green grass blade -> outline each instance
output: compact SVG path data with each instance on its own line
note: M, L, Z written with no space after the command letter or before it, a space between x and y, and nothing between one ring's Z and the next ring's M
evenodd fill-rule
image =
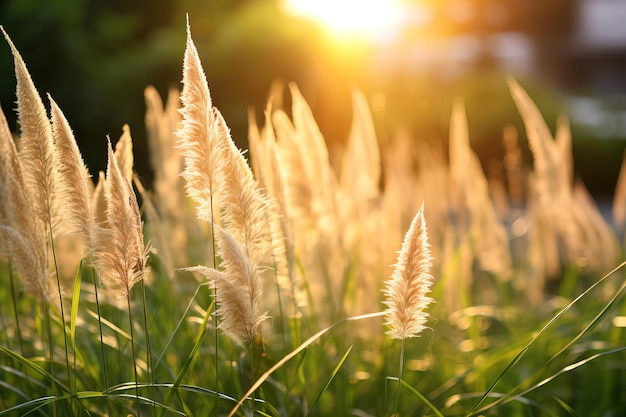
M483 413L497 406L503 405L519 398L523 398L523 396L547 384L555 379L559 376L578 368L594 360L604 356L625 351L626 351L626 347L621 347L619 348L598 353L563 368L554 374L546 378L527 389L518 394L513 395L512 393L508 393L492 403L489 404L476 412L478 414Z
M541 329L505 367L491 384L478 401L474 405L466 415L468 417L475 415L477 410L482 403L493 390L498 383L502 380L505 374L518 363L534 342L575 304L586 295L603 282L611 275L625 265L626 265L626 260L619 265L600 279L572 301L560 311L544 325Z
M581 417L574 409L562 400L556 397L553 397L555 401L559 403L559 404L570 416L577 417Z
M214 306L214 302L212 302L206 310L202 323L200 325L195 341L194 345L186 360L178 374L173 385L173 389L166 398L165 404L169 406L177 390L195 358L207 331L207 324Z
M154 365L155 370L157 368L169 346L170 346L174 338L183 322L195 299L201 287L207 284L200 284L196 289L187 306L181 318L178 322L172 333L169 338L164 347L159 357Z
M400 383L427 405L438 417L444 417L442 413L424 396L418 391L410 385L403 380L400 380Z
M131 335L130 334L119 327L112 322L108 320L103 317L100 317L101 322L112 330L116 333L124 338L128 341L132 340L131 339ZM97 313L91 310L87 310L87 313L91 316L97 320L98 320L99 317Z
M309 417L310 413L315 407L319 400L323 394L328 388L338 372L341 367L349 355L352 350L353 345L351 345L338 363L333 370L330 375L325 384L318 394L308 410L305 417Z
M383 316L385 312L377 312L375 313L365 314L344 319L326 328L319 331L309 338L304 342L285 356L264 373L252 386L244 396L238 401L237 405L233 408L229 414L229 417L232 417L247 398L262 385L265 380L274 372L290 360L317 340L327 332L344 323Z
M612 298L604 307L595 317L583 330L561 349L554 355L550 358L549 363L561 354L568 349L585 335L595 328L606 316L611 309L617 302L620 298L625 288L626 290L626 281L625 281Z
M52 375L43 368L31 361L3 346L0 346L0 352L10 357L18 363L29 369L30 369L42 377L50 383L54 382L57 386L61 388L68 393L72 391L65 385L57 379L52 377Z
M77 353L76 344L76 323L78 314L78 310L80 302L80 297L83 267L85 259L81 259L75 278L73 293L71 302L71 306L70 327L69 332L71 347L73 354L73 366L74 370L73 377L69 382L73 393L76 391L76 377L77 379L76 370L77 369L76 362Z
M82 279L82 275L83 267L85 260L83 257L80 262L75 278L72 299L71 311L70 324L70 339L72 342L72 351L75 352L76 348L76 340L75 336L76 332L76 323L78 314L78 310L80 301L80 295Z

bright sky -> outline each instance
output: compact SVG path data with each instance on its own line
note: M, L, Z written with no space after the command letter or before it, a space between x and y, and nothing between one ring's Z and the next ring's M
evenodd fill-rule
M395 29L402 19L406 6L399 0L284 0L286 10L290 13L309 18L319 22L333 34L341 38L374 39L387 36Z

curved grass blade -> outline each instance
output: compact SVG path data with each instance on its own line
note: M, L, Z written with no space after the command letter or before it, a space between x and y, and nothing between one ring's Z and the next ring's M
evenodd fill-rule
M187 306L181 318L174 329L163 349L159 357L154 365L155 370L157 368L165 353L172 342L175 336L183 322L192 305L192 304L196 297L200 289L204 284L200 284L196 289Z
M25 358L19 354L3 346L0 346L0 353L3 353L24 366L32 370L44 378L50 383L54 382L57 386L61 388L66 392L72 392L69 388L56 378L53 378L51 374L41 367L33 362Z
M518 363L535 341L576 303L595 288L607 279L611 275L626 265L626 261L625 261L605 275L577 297L560 311L545 325L541 329L505 367L466 415L468 417L475 415L478 408L487 397L491 393L495 387L503 378L505 374Z
M74 284L74 288L72 298L71 312L70 323L70 339L72 342L72 350L75 351L76 347L75 332L76 334L76 324L77 318L80 299L80 295L82 279L82 273L85 260L83 257L80 262L75 278Z
M85 259L83 258L80 262L75 278L71 306L70 326L69 333L72 351L73 353L73 378L67 382L71 385L72 392L76 392L76 377L77 379L76 370L77 369L76 362L77 353L76 350L76 322L78 313L78 309L80 301L80 294L81 288L83 267Z
M170 404L178 388L196 356L197 352L198 352L203 339L207 331L207 324L214 306L214 302L212 302L206 310L205 315L201 324L193 347L181 369L178 374L173 386L173 390L168 395L165 402L168 406Z
M577 417L581 417L574 409L562 400L556 397L553 397L554 400L559 403L559 404L570 416Z
M97 313L93 311L88 309L87 312L88 314L97 320L101 320L102 324L106 325L108 327L116 333L123 337L128 341L132 340L130 334L114 324L114 323L102 317L99 318L98 314Z
M546 378L529 388L514 396L509 393L504 395L500 398L492 403L482 408L476 412L477 414L482 413L495 407L506 404L533 391L538 388L552 381L561 375L578 368L594 360L604 356L625 351L626 351L626 347L621 347L619 348L598 353L563 368L554 374Z
M625 288L626 290L626 280L622 285L616 292L612 298L587 326L575 337L560 350L556 354L552 356L548 362L549 363L561 354L568 349L581 338L592 330L598 325L620 298Z
M444 417L442 413L424 396L418 391L410 385L404 381L405 380L400 379L400 383L404 386L412 393L416 396L422 401L439 417ZM396 378L391 378L394 379L398 379Z
M384 315L384 312L376 312L352 317L344 319L324 329L319 331L309 338L295 349L286 355L263 374L259 378L239 401L229 414L228 417L232 417L243 403L254 391L256 391L270 375L290 360L317 340L323 335L329 331L342 324L348 322L371 318L380 317Z
M526 406L534 407L544 412L546 415L554 417L559 417L559 415L554 413L553 411L549 409L543 404L525 397L517 396L511 398L522 404ZM482 393L470 393L466 394L458 394L451 397L446 401L446 407L449 407L457 403L462 400L473 398L476 398L482 396ZM489 394L489 398L496 398L500 399L506 396L506 394L494 392Z
M310 415L311 410L313 410L323 394L328 388L341 367L351 352L353 345L350 346L350 347L342 357L338 364L336 366L331 373L323 388L318 394L308 410L305 416L306 417Z

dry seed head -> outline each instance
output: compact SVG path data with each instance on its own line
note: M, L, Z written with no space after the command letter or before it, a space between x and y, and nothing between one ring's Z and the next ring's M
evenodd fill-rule
M132 182L133 176L134 164L133 147L132 138L128 124L124 124L122 128L123 132L120 138L116 144L114 154L121 172L123 176L129 183Z
M69 223L71 228L70 232L78 232L88 239L89 245L93 244L95 228L91 207L90 186L90 175L81 155L70 127L64 115L54 100L48 95L51 106L51 112L52 130L58 156L57 161L58 165L57 170L59 178L58 184L59 188L58 192L63 196L63 204L58 207L64 211L64 219Z
M120 297L127 297L132 287L149 273L146 266L148 249L144 247L142 225L138 204L130 183L124 177L118 165L109 140L108 142L108 156L107 177L104 187L106 203L106 227L99 231L95 253L95 263L100 277L120 291Z
M6 32L0 27L13 55L17 82L17 103L18 121L21 133L20 148L20 158L22 162L24 173L25 185L34 196L35 214L45 222L54 221L55 209L53 205L53 196L56 179L54 143L50 123L45 108L22 58Z
M433 278L430 274L431 260L429 245L427 239L427 231L422 206L414 218L404 240L392 277L386 281L386 287L383 291L386 297L386 323L391 329L386 333L393 338L401 339L419 336L425 325L428 315L423 309L433 300L426 295L430 290Z
M187 44L184 56L183 71L183 89L181 95L181 99L183 106L180 111L183 119L180 129L176 133L179 139L178 148L182 150L182 155L184 159L184 168L182 175L185 180L185 190L188 196L198 205L197 212L199 218L208 222L213 222L213 201L220 179L223 162L222 157L225 140L219 136L222 132L218 132L215 126L214 112L206 78L196 49L192 39L189 24L187 30Z
M259 304L262 293L262 268L246 255L234 238L225 230L216 225L216 238L218 245L218 254L222 260L221 265L222 271L202 266L186 268L186 270L199 273L209 280L209 284L215 288L218 295L218 306L217 313L220 319L219 328L226 333L235 341L239 343L243 341L252 341L261 322L267 318L266 314L259 313Z
M0 253L4 253L11 257L12 263L21 277L21 281L26 291L32 293L44 302L48 302L48 274L47 237L45 225L41 219L34 215L32 198L25 188L21 165L13 139L4 114L0 108Z

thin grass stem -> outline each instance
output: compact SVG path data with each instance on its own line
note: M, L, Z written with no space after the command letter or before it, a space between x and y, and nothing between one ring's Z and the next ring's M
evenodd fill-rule
M405 338L401 338L401 345L399 365L398 380L398 387L397 389L395 403L393 416L398 416L398 411L400 394L402 383L403 365L404 361L405 347Z
M255 381L255 369L254 365L255 359L254 355L255 353L254 344L255 346L255 341L251 339L250 344L250 367L251 381ZM256 398L254 390L251 394L251 400L252 416L254 416L255 412L255 404Z
M136 395L137 413L138 417L140 413L140 408L138 376L135 348L133 325L130 297L130 292L129 290L127 297L128 316L129 320L129 327L131 350L134 373L135 387Z
M214 331L214 339L215 345L214 349L215 373L216 382L215 389L218 393L220 389L219 366L219 341L218 318L214 311L213 317ZM213 259L213 268L217 269L217 260L215 236L215 232L213 212L213 193L211 193L210 201L211 209L211 221L210 225L211 229L211 240ZM215 407L215 416L219 417L219 396L216 396ZM216 310L218 305L217 296L217 289L215 286L214 291L214 305Z
M110 385L108 377L106 356L105 354L103 336L102 322L98 292L98 280L96 268L92 268L93 274L94 291L96 303L96 307L98 319L98 323L100 342L100 351L102 359L102 363L103 373L105 385L105 390L107 406L109 413L109 415L113 415L112 406L111 401L108 394Z
M54 265L56 281L60 304L59 304L61 316L61 323L63 332L63 336L67 373L68 383L71 387L71 381L72 381L70 369L70 364L68 352L67 333L65 325L66 321L65 322L64 306L59 274L58 269L58 265L54 241L52 224L51 219L52 214L51 213L50 205L48 203L48 223L50 235L50 242Z
M196 289L187 306L183 313L183 314L169 338L166 344L155 365L155 369L160 364L163 357L168 348L171 344L175 336L183 322L193 303L199 291L203 287L201 283Z
M143 314L145 333L146 344L147 370L148 384L150 387L150 391L153 402L152 401L153 407L152 406L153 415L156 416L156 396L154 386L151 349L150 343L149 332L149 328L147 314L146 294L145 287L144 279L142 278L140 282L142 293L143 310Z
M9 258L8 265L9 269L10 287L13 304L13 311L15 319L16 327L16 331L20 348L20 352L24 357L24 347L21 330L19 318L18 309L14 279L15 278L12 272L12 268L11 259Z
M54 363L53 346L49 307L48 302L42 301L42 306L44 311L44 315L47 334L48 340L48 352L50 364L51 385L52 393L55 398L57 395L57 388L55 382ZM56 417L56 402L53 402L53 416Z

